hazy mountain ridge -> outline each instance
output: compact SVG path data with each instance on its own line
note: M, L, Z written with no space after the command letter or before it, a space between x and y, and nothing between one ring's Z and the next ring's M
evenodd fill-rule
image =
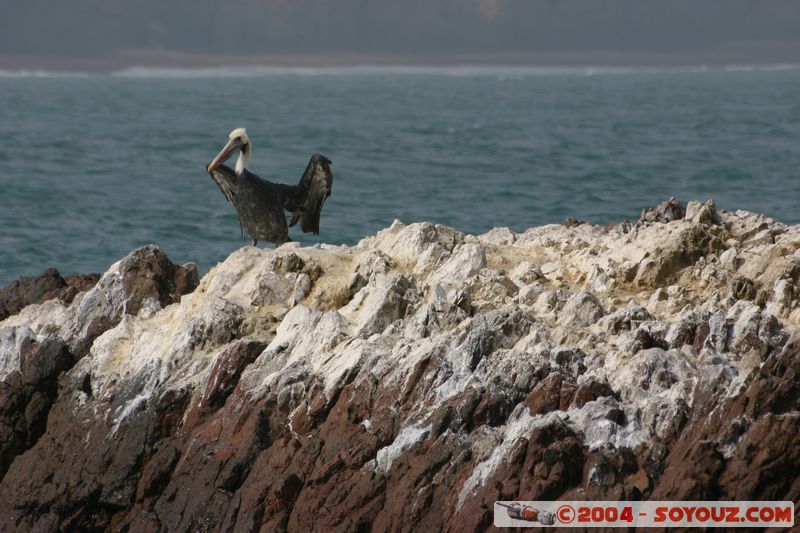
M751 0L678 1L574 0L557 2L550 0L452 0L403 2L347 0L332 3L319 0L284 1L216 0L155 2L151 0L139 2L80 0L69 5L45 0L7 4L0 8L0 20L8 21L0 34L0 54L105 57L128 49L159 49L185 52L253 55L274 53L349 52L376 54L452 54L515 52L567 52L603 50L649 53L687 53L735 45L758 49L766 43L781 49L781 43L797 42L800 23L800 5L789 0L776 0L768 3Z

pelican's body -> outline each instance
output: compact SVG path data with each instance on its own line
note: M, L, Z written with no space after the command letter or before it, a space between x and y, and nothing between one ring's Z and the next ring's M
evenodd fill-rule
M233 204L238 214L242 229L252 237L254 246L260 240L281 244L289 241L288 228L300 221L302 232L318 234L320 213L326 198L330 195L333 178L330 168L331 161L319 154L312 155L304 173L297 185L273 183L258 177L246 168L253 150L245 129L239 128L229 134L229 142L207 168L212 177L228 200ZM223 164L236 150L240 150L235 170ZM292 213L291 223L287 224L284 209Z

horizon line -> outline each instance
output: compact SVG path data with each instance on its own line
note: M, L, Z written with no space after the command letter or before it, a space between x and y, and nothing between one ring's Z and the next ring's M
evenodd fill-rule
M77 69L20 68L14 69L0 68L0 78L103 77L132 78L199 78L248 77L252 78L287 75L304 76L349 75L433 75L459 77L497 76L508 77L573 75L584 76L621 74L729 72L750 72L755 71L772 72L800 70L800 63L775 62L771 63L749 63L670 65L632 65L628 64L610 65L574 65L570 64L558 65L482 64L444 64L440 65L420 64L365 64L319 66L297 65L230 65L208 66L154 66L134 65L102 72Z

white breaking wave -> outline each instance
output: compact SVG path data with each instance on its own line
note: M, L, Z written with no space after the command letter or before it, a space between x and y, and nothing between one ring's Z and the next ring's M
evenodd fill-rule
M777 71L796 70L800 69L800 64L788 64L749 65L730 65L723 67L723 70L731 72L769 71Z
M85 72L63 71L31 70L4 70L0 69L0 79L3 78L84 78L93 76L93 75Z
M198 68L176 67L131 67L106 74L66 71L26 70L0 70L0 78L80 78L104 76L123 78L164 79L241 78L299 76L297 77L330 76L411 75L457 77L495 77L505 79L515 79L538 76L592 76L638 74L723 72L779 71L800 70L800 64L767 64L763 65L689 66L675 67L648 67L564 66L462 65L454 66L368 65L317 67L279 66L225 66Z
M387 75L415 75L461 77L483 77L518 78L536 76L587 76L650 73L740 72L745 71L776 71L800 69L800 64L781 64L779 65L736 65L712 67L704 66L678 67L593 67L559 66L389 66L370 65L317 67L241 66L198 68L133 67L112 73L113 76L128 78L171 78L178 79L201 78L250 78L276 76L332 76Z
M309 67L245 66L198 68L169 68L133 67L111 73L115 76L130 78L183 78L297 76L348 76L371 75L418 75L460 77L478 77L482 76L511 77L570 75L620 74L638 72L648 70L623 67L541 67L507 66L405 66L356 65L356 66Z

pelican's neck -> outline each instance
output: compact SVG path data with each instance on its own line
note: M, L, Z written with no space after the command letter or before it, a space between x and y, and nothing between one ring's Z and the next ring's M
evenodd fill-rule
M238 175L242 175L247 167L250 159L251 151L250 147L248 145L245 150L240 151L240 153L236 163L235 170Z

